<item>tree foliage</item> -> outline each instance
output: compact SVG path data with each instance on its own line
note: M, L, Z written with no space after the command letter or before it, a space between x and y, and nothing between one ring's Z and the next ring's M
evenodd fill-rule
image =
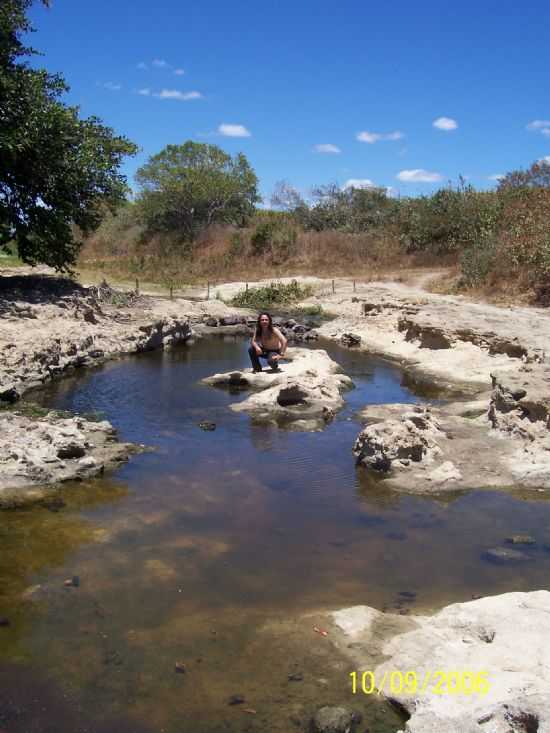
M543 159L532 164L530 168L526 170L520 169L509 172L499 181L498 192L505 192L510 189L527 188L550 188L550 162Z
M86 233L95 229L100 222L106 205L113 208L125 199L127 190L125 179L118 171L123 157L136 153L136 146L125 138L116 135L96 117L81 119L77 108L65 105L60 98L69 89L61 76L31 68L24 59L35 52L22 44L21 35L32 29L26 14L33 0L1 0L0 13L0 248L15 242L20 256L26 263L35 264L41 262L65 271L75 262L79 247L73 233L73 224Z
M257 190L258 179L243 153L232 157L216 145L188 141L181 145L168 145L137 171L136 180L141 187L138 203L143 221L150 232L171 233L188 242L193 241L201 231L215 222L244 226L254 212L256 203L260 200Z

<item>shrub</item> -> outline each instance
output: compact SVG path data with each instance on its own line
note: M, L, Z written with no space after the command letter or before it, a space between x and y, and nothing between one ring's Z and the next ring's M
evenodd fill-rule
M259 256L267 254L271 254L271 259L274 264L281 264L290 258L294 252L297 239L297 233L296 229L287 218L283 218L279 215L271 217L265 217L264 220L257 224L256 228L251 238L251 244L252 252L255 256Z
M231 301L232 306L247 307L258 309L268 308L277 305L287 305L304 299L310 296L313 291L311 286L301 285L293 279L290 283L272 282L269 285L240 291Z

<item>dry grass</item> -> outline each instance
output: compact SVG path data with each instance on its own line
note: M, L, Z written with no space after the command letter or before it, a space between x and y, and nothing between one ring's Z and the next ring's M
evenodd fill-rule
M86 241L82 250L78 268L83 278L96 279L104 277L133 287L138 277L142 288L166 290L171 286L178 289L186 285L203 285L207 282L250 281L294 275L312 275L322 277L345 277L363 281L379 280L386 278L408 280L418 268L434 268L441 264L435 257L429 262L419 261L418 257L403 255L397 237L392 234L378 236L350 234L335 231L315 232L299 232L295 244L283 263L278 263L271 252L258 256L253 254L250 240L252 231L217 226L209 228L195 244L192 256L187 255L182 247L156 238L144 245L139 242L139 232L134 229L124 233L126 238L121 241L120 235L114 248L104 236L91 238ZM236 237L239 246L235 247Z

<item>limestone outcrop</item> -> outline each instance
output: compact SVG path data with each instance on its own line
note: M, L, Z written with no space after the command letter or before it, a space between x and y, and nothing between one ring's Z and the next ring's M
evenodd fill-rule
M550 684L550 648L542 642L550 632L550 592L542 590L527 593L509 593L448 606L433 615L417 616L383 613L365 605L348 608L330 614L337 628L333 637L336 645L353 663L354 670L372 670L377 686L384 684L383 695L410 715L403 733L493 733L550 731L550 702L547 695ZM405 672L415 672L416 690L412 677L405 683Z
M271 421L286 425L297 430L321 430L325 425L343 405L342 392L353 387L351 379L339 372L339 365L331 359L324 350L291 348L287 351L286 359L282 360L280 370L275 372L268 369L256 374L249 369L214 375L203 380L206 384L240 390L249 390L253 393L243 401L232 404L231 408L237 412L246 412L258 420Z
M118 442L115 430L108 421L93 421L80 417L61 417L53 411L40 418L32 418L6 411L0 414L0 507L16 505L41 498L44 494L44 486L75 479L79 480L95 476L127 459L129 455L139 450L139 446Z
M550 383L543 378L544 369L540 367L537 379L524 380L521 373L514 375L507 372L492 375L493 390L480 400L462 404L456 403L441 407L398 405L373 406L365 409L361 415L367 424L357 437L353 450L358 463L385 476L392 487L417 493L432 493L484 487L496 488L517 487L535 489L550 489Z
M42 276L17 276L0 279L0 402L14 403L26 392L77 368L96 365L116 356L161 348L168 348L191 337L191 329L188 316L171 301L156 300L132 293L116 292L106 284L93 288L84 288L70 279Z

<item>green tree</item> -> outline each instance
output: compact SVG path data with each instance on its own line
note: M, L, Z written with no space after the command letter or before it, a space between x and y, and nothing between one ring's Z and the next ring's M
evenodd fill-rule
M137 171L136 180L141 188L138 203L143 221L150 232L171 232L186 241L193 241L199 233L212 223L227 223L244 226L254 212L256 203L260 201L257 190L258 179L242 152L232 157L216 145L188 141L181 145L168 145Z
M22 44L21 35L32 30L26 14L33 0L2 0L0 7L0 249L15 242L20 257L29 264L41 262L65 271L74 263L80 246L74 235L74 224L84 233L92 232L100 222L106 206L113 209L124 200L128 189L119 168L124 156L135 154L137 147L124 137L117 136L96 117L81 119L77 108L65 105L59 98L69 89L61 76L30 68L24 58L36 53Z

